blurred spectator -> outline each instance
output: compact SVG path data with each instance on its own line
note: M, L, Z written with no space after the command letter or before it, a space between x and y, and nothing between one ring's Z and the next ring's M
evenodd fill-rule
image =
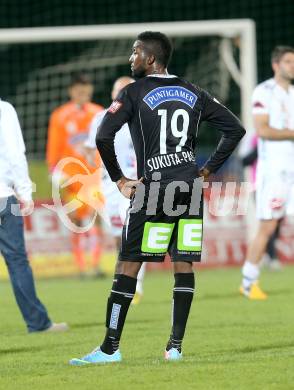
M51 114L48 131L47 154L47 160L49 171L54 174L59 171L58 164L62 159L70 158L67 163L63 165L61 174L65 187L62 192L63 202L76 204L75 209L68 214L76 226L85 226L95 211L91 204L101 201L100 192L100 173L98 168L100 164L98 154L96 152L96 167L91 166L83 155L84 150L83 148L84 142L87 137L90 123L95 114L102 111L103 107L97 104L91 103L93 92L93 85L89 78L83 74L79 74L74 76L68 90L70 101L59 107ZM86 260L82 237L85 235L72 231L72 246L75 261L81 275L84 275L86 268ZM95 268L98 264L101 256L101 245L98 238L100 235L99 226L93 226L87 235L96 238L96 243L92 249L93 265ZM52 183L60 187L61 183ZM66 180L70 183L66 186Z
M34 205L32 198L32 184L28 172L28 168L25 153L25 147L20 126L16 112L12 105L4 101L0 101L0 250L6 262L16 301L26 324L29 332L36 332L45 331L56 332L65 331L69 328L66 323L52 323L45 307L37 297L35 289L32 271L28 261L24 238L24 234L23 215L29 215L33 210Z

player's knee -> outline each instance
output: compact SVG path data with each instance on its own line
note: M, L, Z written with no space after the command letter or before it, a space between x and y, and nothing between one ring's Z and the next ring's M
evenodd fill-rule
M120 262L122 263L121 272L123 274L131 277L136 278L141 267L142 263L140 262L133 262L123 261L125 262Z
M119 261L117 261L115 269L115 273L117 274L121 274L123 270L123 262Z
M173 263L174 271L174 273L192 273L193 271L193 267L191 262L179 261Z

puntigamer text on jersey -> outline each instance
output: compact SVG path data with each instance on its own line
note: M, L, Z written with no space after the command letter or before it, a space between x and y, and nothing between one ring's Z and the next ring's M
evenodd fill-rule
M143 100L152 110L156 107L163 102L170 101L180 101L184 103L193 108L197 100L197 96L192 92L184 87L176 86L170 86L166 87L162 87L156 88L150 91L143 99Z

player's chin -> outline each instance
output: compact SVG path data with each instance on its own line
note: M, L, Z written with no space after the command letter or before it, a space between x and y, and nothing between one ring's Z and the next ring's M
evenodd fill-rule
M136 69L132 68L131 67L132 77L135 77L133 78L137 79L145 77L145 69L139 68Z
M293 72L289 72L286 76L286 77L290 83L291 82L294 80L294 73Z

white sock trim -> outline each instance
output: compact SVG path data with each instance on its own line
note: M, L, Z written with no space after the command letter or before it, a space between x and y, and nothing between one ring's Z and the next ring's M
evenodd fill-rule
M242 282L244 289L249 289L252 284L258 280L260 272L258 265L254 264L247 260L246 260L243 266L242 271L243 278Z

